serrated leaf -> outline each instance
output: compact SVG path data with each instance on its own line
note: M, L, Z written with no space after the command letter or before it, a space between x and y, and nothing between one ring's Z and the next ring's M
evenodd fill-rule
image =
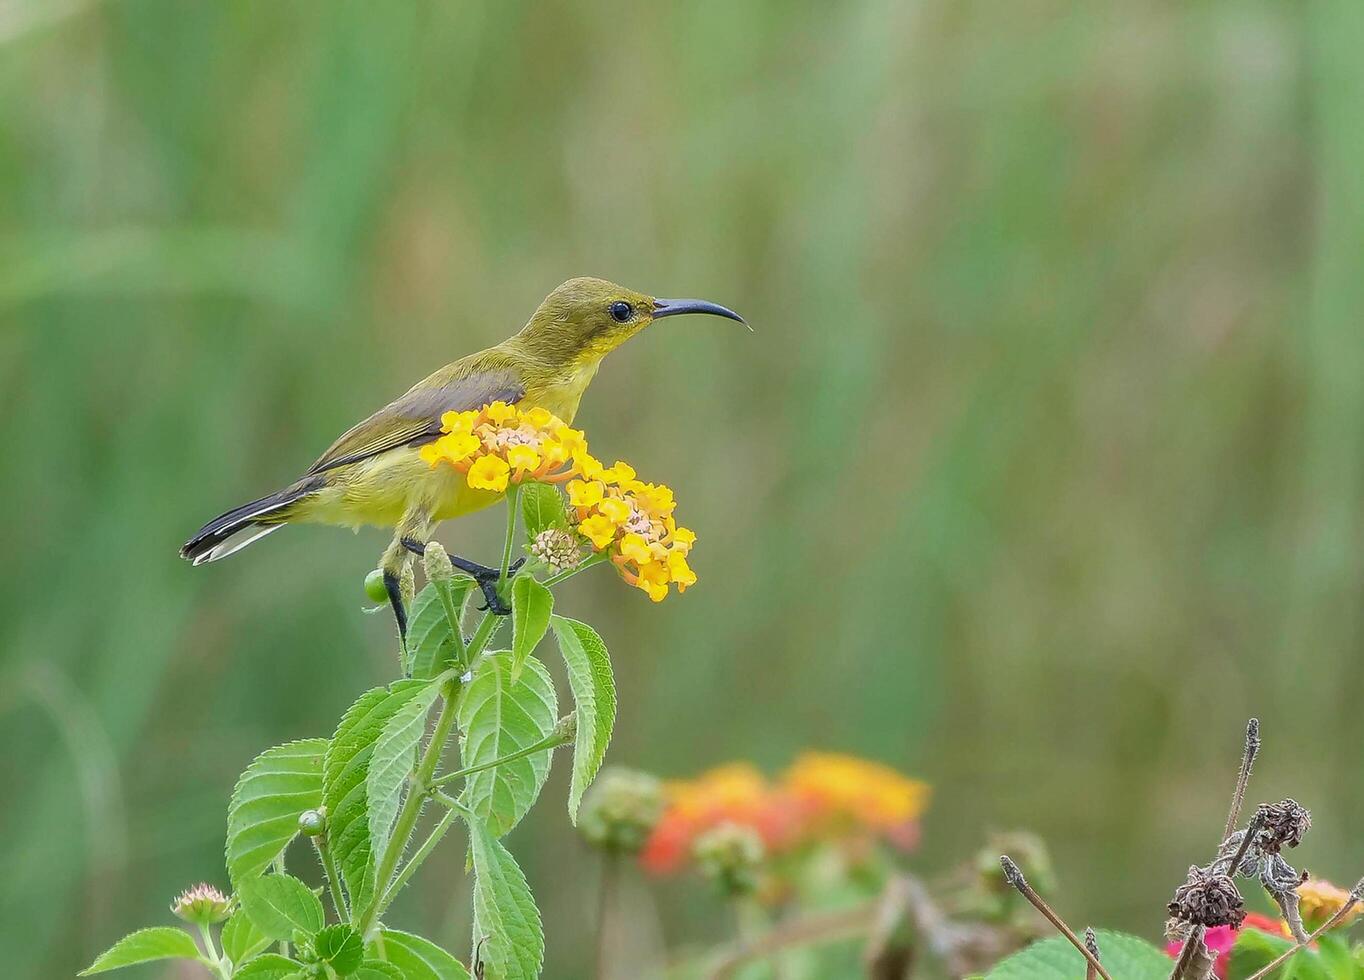
M358 980L408 980L408 975L394 964L375 959L368 959L363 961L359 969L353 976Z
M95 960L88 968L81 972L82 977L141 963L173 958L198 960L202 956L194 940L183 930L171 927L154 927L137 931L126 936Z
M296 930L312 936L323 927L324 914L321 902L309 887L298 879L286 874L272 874L245 881L237 895L243 909L260 931L272 940L291 940Z
M300 962L276 953L268 953L257 957L234 971L232 975L233 980L286 980L290 978L303 976L304 965Z
M388 963L398 968L404 980L469 980L469 972L456 958L435 944L419 936L395 930L382 929L382 954ZM379 944L371 943L368 954L377 959Z
M327 746L327 739L305 739L274 747L257 756L239 778L229 804L226 843L226 858L229 876L235 888L246 878L260 876L283 851L297 833L299 814L321 806L322 762Z
M1086 959L1064 938L1057 936L1034 944L1000 962L986 974L986 980L1084 980L1086 969ZM1122 980L1168 980L1173 963L1165 952L1139 937L1098 929L1097 936L1102 962L1111 975Z
M547 669L536 658L528 658L518 682L511 681L512 657L506 650L488 654L481 660L471 681L461 690L456 712L462 740L461 760L465 768L486 764L542 741L553 730L557 716L557 697ZM498 838L515 826L534 803L549 773L551 752L538 752L468 776L462 797L468 807L484 821Z
M238 909L223 926L221 934L221 943L224 954L235 964L239 966L255 955L263 951L271 941L254 923L244 911Z
M317 935L313 944L314 950L320 960L328 963L337 974L346 976L356 971L364 958L364 945L358 933L348 925L338 924L325 927Z
M367 785L369 766L375 744L391 717L431 682L423 680L397 681L388 688L375 688L362 695L343 716L324 758L322 799L328 814L328 846L346 884L353 908L363 908L374 892L375 862L371 845Z
M517 681L526 660L547 631L552 613L554 600L551 591L528 573L516 577L512 583L512 680Z
M410 611L407 641L412 677L416 679L431 679L452 666L456 649L454 635L436 584L428 583L415 598ZM457 575L449 583L451 601L458 614L462 614L466 600L474 586L473 578Z
M416 693L389 718L374 746L366 777L370 847L376 865L388 844L407 780L415 765L418 746L426 729L427 714L439 694L441 680L433 680Z
M544 955L544 935L539 913L523 873L511 855L479 820L470 821L470 840L475 877L473 892L473 943L487 967L490 976L505 980L532 980L539 975Z
M563 495L556 485L540 483L527 483L522 485L520 495L522 515L528 539L532 540L543 531L550 528L567 528L568 520Z
M572 822L576 826L578 810L583 795L602 765L613 730L617 704L613 675L607 650L599 635L587 624L560 616L553 616L550 621L566 666L577 715L573 769L567 808Z

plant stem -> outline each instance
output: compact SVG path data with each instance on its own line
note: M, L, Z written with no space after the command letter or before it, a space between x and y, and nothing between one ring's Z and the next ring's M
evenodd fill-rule
M507 509L507 525L499 576L498 583L498 591L500 595L504 593L513 551L518 517L518 506L520 489L519 485L513 485L508 489L506 497Z
M273 863L275 873L280 874L285 874L285 860L284 853L280 853ZM281 940L279 944L280 955L289 957L289 942Z
M376 917L382 914L409 880L415 871L434 849L448 830L457 815L456 810L450 809L445 813L426 839L394 879L377 904L375 912Z
M462 629L460 610L455 608L452 595L452 585L450 579L444 579L434 583L446 615L447 621L450 627L455 649L454 658L458 673L462 675L467 669L466 649Z
M1067 924L1048 905L1026 880L1019 868L1008 856L1001 856L1000 861L1007 881L1055 927L1085 958L1088 964L1105 980L1114 980L1109 973Z
M324 835L311 838L323 869L338 920L342 922L348 921L350 913L342 891L340 878L332 854L326 844Z
M1258 719L1252 717L1247 725L1243 755L1223 837L1223 841L1231 836L1238 822L1252 768L1261 744Z
M197 922L198 929L209 957L205 961L222 980L230 980L230 974L214 943L209 926Z
M453 781L524 757L546 749L550 750L569 743L573 737L553 732L534 744L489 762L464 768L444 775L431 781L427 786L431 789L441 787Z
M608 980L612 975L609 969L616 945L615 914L618 868L618 856L609 849L602 853L600 877L598 892L597 929L597 980Z
M409 841L419 815L427 784L436 769L455 720L458 685L441 681L444 687L442 706L428 744L412 778L413 783L396 821L393 832L378 865L374 894L368 906L354 917L354 926L364 938L377 917L380 896L389 891L389 885L399 860Z
M1341 922L1360 900L1361 893L1364 893L1364 878L1352 890L1348 901L1325 923L1309 935L1306 942L1299 942L1257 972L1249 976L1246 980L1261 980L1296 953L1307 946L1321 935Z
M1193 960L1199 948L1204 946L1203 941L1204 926L1195 926L1190 932L1182 948L1180 956L1171 972L1169 980L1183 980L1186 970Z
M572 568L565 570L547 578L541 583L547 587L551 587L563 581L582 571L606 561L607 557L606 552L597 552L587 557Z

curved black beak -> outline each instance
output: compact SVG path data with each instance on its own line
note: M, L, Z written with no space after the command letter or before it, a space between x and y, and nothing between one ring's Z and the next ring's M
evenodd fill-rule
M652 314L654 319L669 316L685 314L706 314L724 317L748 325L740 315L727 308L708 301L696 299L655 299Z

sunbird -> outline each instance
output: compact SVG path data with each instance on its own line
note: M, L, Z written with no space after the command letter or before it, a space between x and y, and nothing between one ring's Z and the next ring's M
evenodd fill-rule
M469 488L463 475L448 467L433 468L420 457L420 447L441 437L443 413L481 409L497 400L526 409L541 407L570 424L603 358L656 319L683 314L710 314L746 323L738 313L712 302L694 299L658 299L598 278L569 279L551 292L519 332L501 343L446 365L340 436L300 478L279 491L229 510L205 524L181 549L180 555L198 565L225 557L289 523L394 527L394 537L381 559L382 580L403 640L408 622L399 584L405 565L423 552L437 522L466 515L499 500L503 494ZM450 561L478 581L488 608L503 616L510 611L495 589L500 570L454 555Z

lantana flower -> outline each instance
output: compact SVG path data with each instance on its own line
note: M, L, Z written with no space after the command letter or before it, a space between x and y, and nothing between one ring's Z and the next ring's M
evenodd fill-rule
M927 807L931 788L925 783L911 779L882 764L842 754L809 752L799 757L784 775L783 783L786 789L806 806L812 819L865 829L883 837L903 850L912 849L918 842L918 819Z
M1299 910L1304 920L1314 925L1322 925L1333 916L1351 900L1351 893L1323 879L1310 878L1296 889L1300 902ZM1361 903L1356 903L1342 918L1338 926L1345 926L1364 913Z
M1208 928L1204 931L1202 940L1215 956L1213 970L1214 975L1219 978L1227 978L1232 949L1240 930L1251 929L1281 937L1292 937L1286 923L1252 911L1246 915L1239 929L1228 925L1221 925ZM1167 943L1166 952L1173 959L1178 959L1182 952L1184 941L1175 939Z
M673 516L676 503L670 487L639 481L632 466L620 460L607 467L589 453L586 437L543 408L522 409L497 400L478 411L446 412L442 417L442 436L421 448L420 455L432 468L446 464L463 473L470 488L499 493L524 482L564 483L576 532L597 552L605 554L623 579L657 602L665 598L673 585L680 594L698 580L687 559L697 537L691 530L677 525Z

